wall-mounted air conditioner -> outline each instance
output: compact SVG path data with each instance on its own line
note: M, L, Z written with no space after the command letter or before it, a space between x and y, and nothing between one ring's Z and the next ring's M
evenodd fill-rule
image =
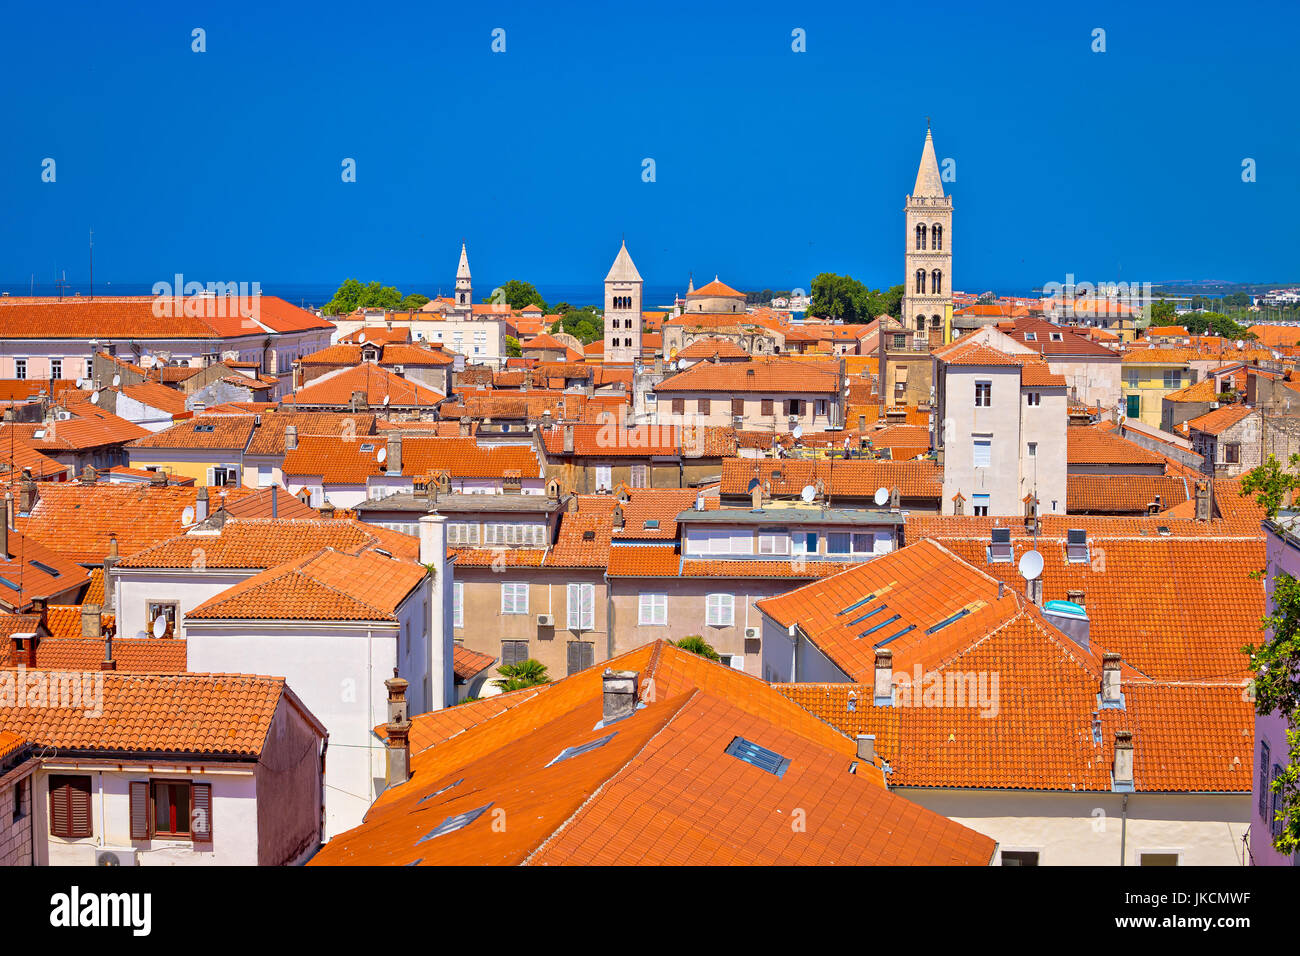
M759 638L759 627L745 627L744 634L745 639L750 640Z
M138 852L132 848L92 847L95 866L138 866Z
M540 627L554 627L554 619L553 615L545 614L537 614L537 625Z

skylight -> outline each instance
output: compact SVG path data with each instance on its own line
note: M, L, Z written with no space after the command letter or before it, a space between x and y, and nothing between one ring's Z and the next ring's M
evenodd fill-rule
M602 738L597 739L584 744L566 748L545 766L551 766L573 757L578 756L602 747L614 738L616 731Z
M726 753L769 773L782 777L790 763L789 759L773 751L758 745L742 737L736 736L726 748Z
M915 625L909 624L901 630L897 632L889 637L877 642L874 646L878 648L887 644L906 634L915 628Z
M28 562L34 567L52 576L57 577L61 576L61 572L58 570L42 562L36 560L32 560Z
M1089 552L1085 529L1068 529L1067 534L1067 542L1066 553L1067 561L1071 563L1087 563L1089 559Z
M965 616L971 612L968 608L964 608L953 614L936 624L927 629L926 634L932 634L941 629Z
M841 616L854 610L870 602L875 598L876 594L871 594L843 609L837 613L837 616Z
M444 787L421 798L417 805L421 804L450 790L462 783L463 783L464 777Z
M492 802L473 810L446 818L443 822L417 841L416 845L446 834L456 831L473 822L492 806Z
M659 519L647 519L644 523L644 529L659 529Z
M865 620L887 609L887 605L883 604L875 609L858 616L849 622L847 626L852 626Z
M194 426L193 431L197 433L201 432L206 433L214 432L215 428L215 425L211 423L201 423Z
M857 637L863 638L879 630L900 619L901 615L896 614L859 633Z
M20 587L8 579L0 575L0 583L16 592L22 593Z

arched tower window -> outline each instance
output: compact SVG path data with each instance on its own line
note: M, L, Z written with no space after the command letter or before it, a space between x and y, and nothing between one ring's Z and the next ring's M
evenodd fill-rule
M943 247L943 226L940 224L934 224L932 228L933 242L933 249L936 251L941 251Z
M916 271L915 280L915 292L919 294L925 294L926 276L925 269L920 269Z
M936 330L942 328L942 318L938 315L934 315L931 319L931 328Z
M923 332L925 329L925 319L924 315L919 315L916 320L916 330L919 332Z
M932 294L938 294L942 292L942 274L941 270L934 270L932 274Z
M926 227L922 224L918 224L915 228L915 248L918 250L925 250L926 246Z

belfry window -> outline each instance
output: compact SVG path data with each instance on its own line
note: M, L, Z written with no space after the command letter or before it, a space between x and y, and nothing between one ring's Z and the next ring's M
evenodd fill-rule
M925 293L926 277L926 272L923 269L917 270L915 280L915 292L919 294Z
M940 251L943 247L943 227L940 223L932 226L933 244L933 250Z
M926 227L922 224L918 224L915 228L916 244L915 248L918 250L926 250Z

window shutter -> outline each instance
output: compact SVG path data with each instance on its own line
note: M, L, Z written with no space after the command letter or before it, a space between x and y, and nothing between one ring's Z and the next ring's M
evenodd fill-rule
M192 819L191 829L193 840L207 842L212 840L212 828L211 785L206 783L197 783L192 786Z
M581 615L581 584L567 584L567 625L570 630L580 630L582 626ZM572 643L569 650L572 651Z
M206 483L209 487L215 484L215 469L212 467L208 467L206 471Z
M149 787L147 782L133 781L130 785L130 820L131 840L145 840L149 838L149 804L148 795Z
M583 630L594 630L594 584L580 584L580 592L581 624Z
M67 837L71 835L69 808L69 785L65 783L55 786L54 781L61 778L51 777L50 804L51 836ZM1266 766L1262 773L1263 778L1266 783L1268 772ZM1265 806L1267 797L1261 796L1261 807Z
M570 676L582 669L580 649L582 642L572 641L568 643L567 666L567 671Z
M90 778L86 777L74 778L70 790L70 810L69 814L70 826L70 837L90 837L93 833L91 814L90 791Z

